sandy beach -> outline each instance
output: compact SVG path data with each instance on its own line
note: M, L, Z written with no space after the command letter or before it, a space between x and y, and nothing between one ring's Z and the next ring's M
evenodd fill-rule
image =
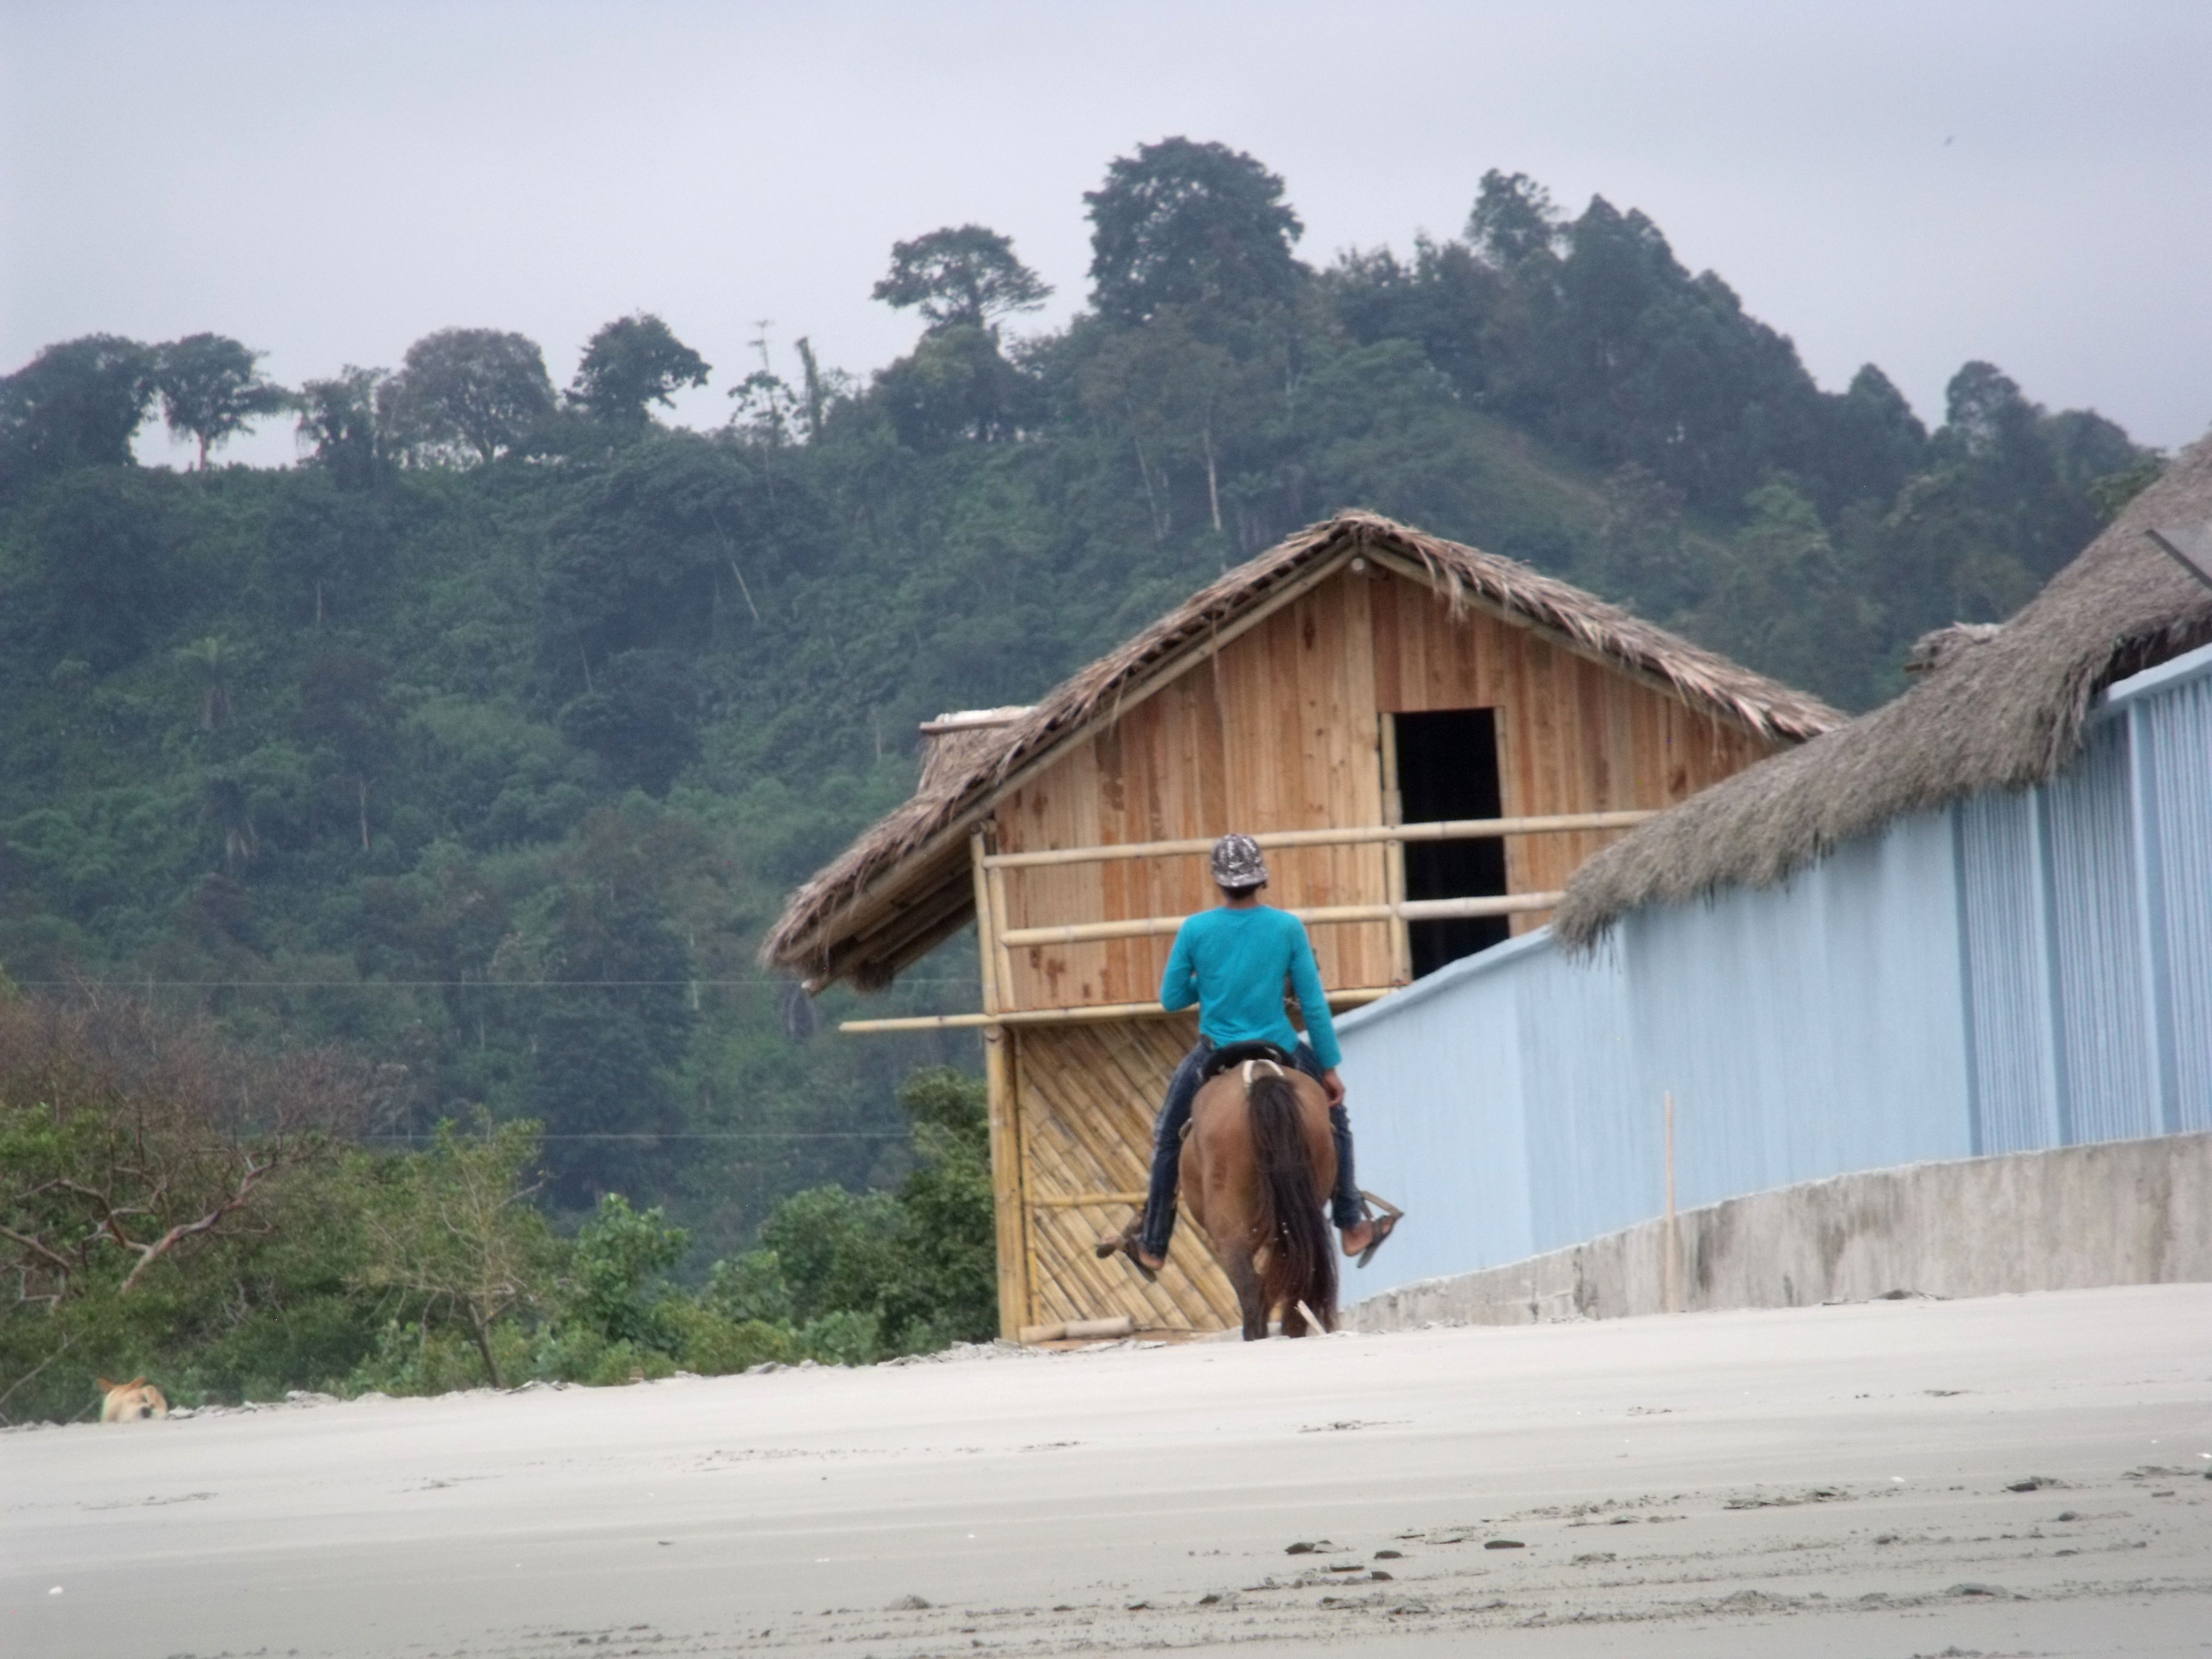
M2212 1285L2185 1285L1239 1344L973 1353L946 1360L636 1385L295 1405L160 1423L0 1434L0 1652L28 1659L605 1655L1073 1653L1154 1648L1570 1656L2197 1654L2212 1650Z

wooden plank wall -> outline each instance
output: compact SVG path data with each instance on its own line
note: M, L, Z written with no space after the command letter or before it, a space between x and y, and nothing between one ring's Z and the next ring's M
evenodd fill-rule
M1202 1236L1186 1212L1179 1224L1167 1266L1150 1285L1122 1260L1096 1258L1095 1241L1118 1231L1138 1212L1127 1204L1056 1206L1050 1200L1143 1191L1148 1178L1152 1122L1172 1071L1195 1039L1195 1018L1185 1017L1014 1029L1014 1085L1024 1169L1024 1226L1029 1258L1027 1324L1128 1315L1145 1329L1212 1331L1238 1323L1236 1297Z
M1670 695L1486 611L1470 606L1455 617L1441 596L1425 584L1381 571L1370 575L1376 706L1386 713L1409 713L1486 707L1496 708L1503 813L1515 817L1657 807L1678 801L1771 752L1771 746L1740 728L1693 710ZM1508 887L1516 893L1559 890L1577 866L1620 832L1589 832L1510 839L1507 844ZM1515 916L1516 933L1543 925L1548 912Z
M1671 695L1472 605L1457 612L1428 585L1373 568L1340 574L1194 666L1000 804L994 823L1000 850L1027 850L1382 822L1377 714L1489 707L1498 710L1503 809L1509 817L1660 806L1679 800L1770 752L1750 733L1689 708ZM1201 858L1007 872L1009 908L1013 927L1188 913L1214 902ZM1018 951L1010 1006L1032 1008L1141 1001L1154 996L1170 942L1166 938ZM1386 896L1384 854L1373 847L1277 851L1269 902L1288 907L1381 902ZM1315 929L1316 956L1331 989L1392 983L1389 929L1379 925ZM1553 890L1613 835L1598 832L1508 842L1510 890ZM1541 925L1543 915L1515 917L1516 932Z
M994 820L1000 850L1030 850L1382 821L1369 583L1340 575L1273 615L1151 697L1001 804ZM1008 871L1008 906L1013 927L1188 913L1216 902L1203 857ZM1012 1006L1052 1007L1147 1000L1156 996L1171 940L1164 938L1017 951ZM1385 897L1383 853L1370 847L1273 852L1269 902L1287 908L1380 902ZM1390 933L1383 924L1315 929L1314 942L1324 982L1333 989L1391 983Z

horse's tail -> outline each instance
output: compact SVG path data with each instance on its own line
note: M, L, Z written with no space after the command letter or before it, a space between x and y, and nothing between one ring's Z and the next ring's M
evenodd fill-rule
M1287 1077L1278 1073L1254 1076L1248 1085L1248 1108L1259 1200L1259 1234L1267 1250L1261 1278L1262 1304L1269 1312L1279 1307L1285 1335L1304 1334L1307 1324L1296 1305L1303 1301L1325 1329L1334 1329L1337 1287L1335 1266L1296 1089Z

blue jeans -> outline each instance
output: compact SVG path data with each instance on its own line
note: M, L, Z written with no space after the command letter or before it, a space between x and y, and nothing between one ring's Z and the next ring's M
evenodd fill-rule
M1153 1154L1146 1204L1139 1237L1140 1247L1149 1256L1166 1257L1176 1218L1176 1196L1182 1139L1206 1062L1215 1046L1202 1035L1173 1073L1154 1131ZM1330 1107L1329 1118L1337 1158L1337 1180L1331 1202L1332 1220L1340 1230L1356 1225L1367 1214L1353 1176L1352 1144L1346 1110L1341 1105ZM1296 1068L1318 1081L1323 1069L1311 1047L1301 1040L1292 1057Z

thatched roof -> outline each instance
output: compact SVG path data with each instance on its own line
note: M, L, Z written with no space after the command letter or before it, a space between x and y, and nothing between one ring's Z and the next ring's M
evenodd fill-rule
M1665 685L1690 706L1773 740L1802 741L1839 724L1843 716L1816 700L1753 672L1519 562L1426 535L1373 514L1350 513L1308 528L1223 576L1125 644L1073 677L1030 708L941 718L919 791L794 893L761 949L763 963L796 969L815 988L843 978L874 989L968 921L974 908L965 835L1022 775L1138 692L1188 666L1223 629L1287 587L1364 551L1424 575L1455 605L1479 603L1556 637L1563 645Z
M985 755L995 753L1003 729L1032 712L1026 705L949 712L921 725L920 731L925 740L916 793L933 794L961 780Z
M1958 625L1927 636L1912 653L1918 682L1891 702L1810 743L1771 757L1672 808L1591 858L1571 878L1553 927L1570 949L1588 949L1626 912L1650 903L1686 902L1735 884L1774 884L1842 844L1906 815L1936 809L1976 793L2046 781L2075 757L2095 696L2107 684L2212 640L2212 593L2160 550L2147 532L2152 526L2191 528L2212 520L2212 437L2186 450L2028 605L2003 626Z

